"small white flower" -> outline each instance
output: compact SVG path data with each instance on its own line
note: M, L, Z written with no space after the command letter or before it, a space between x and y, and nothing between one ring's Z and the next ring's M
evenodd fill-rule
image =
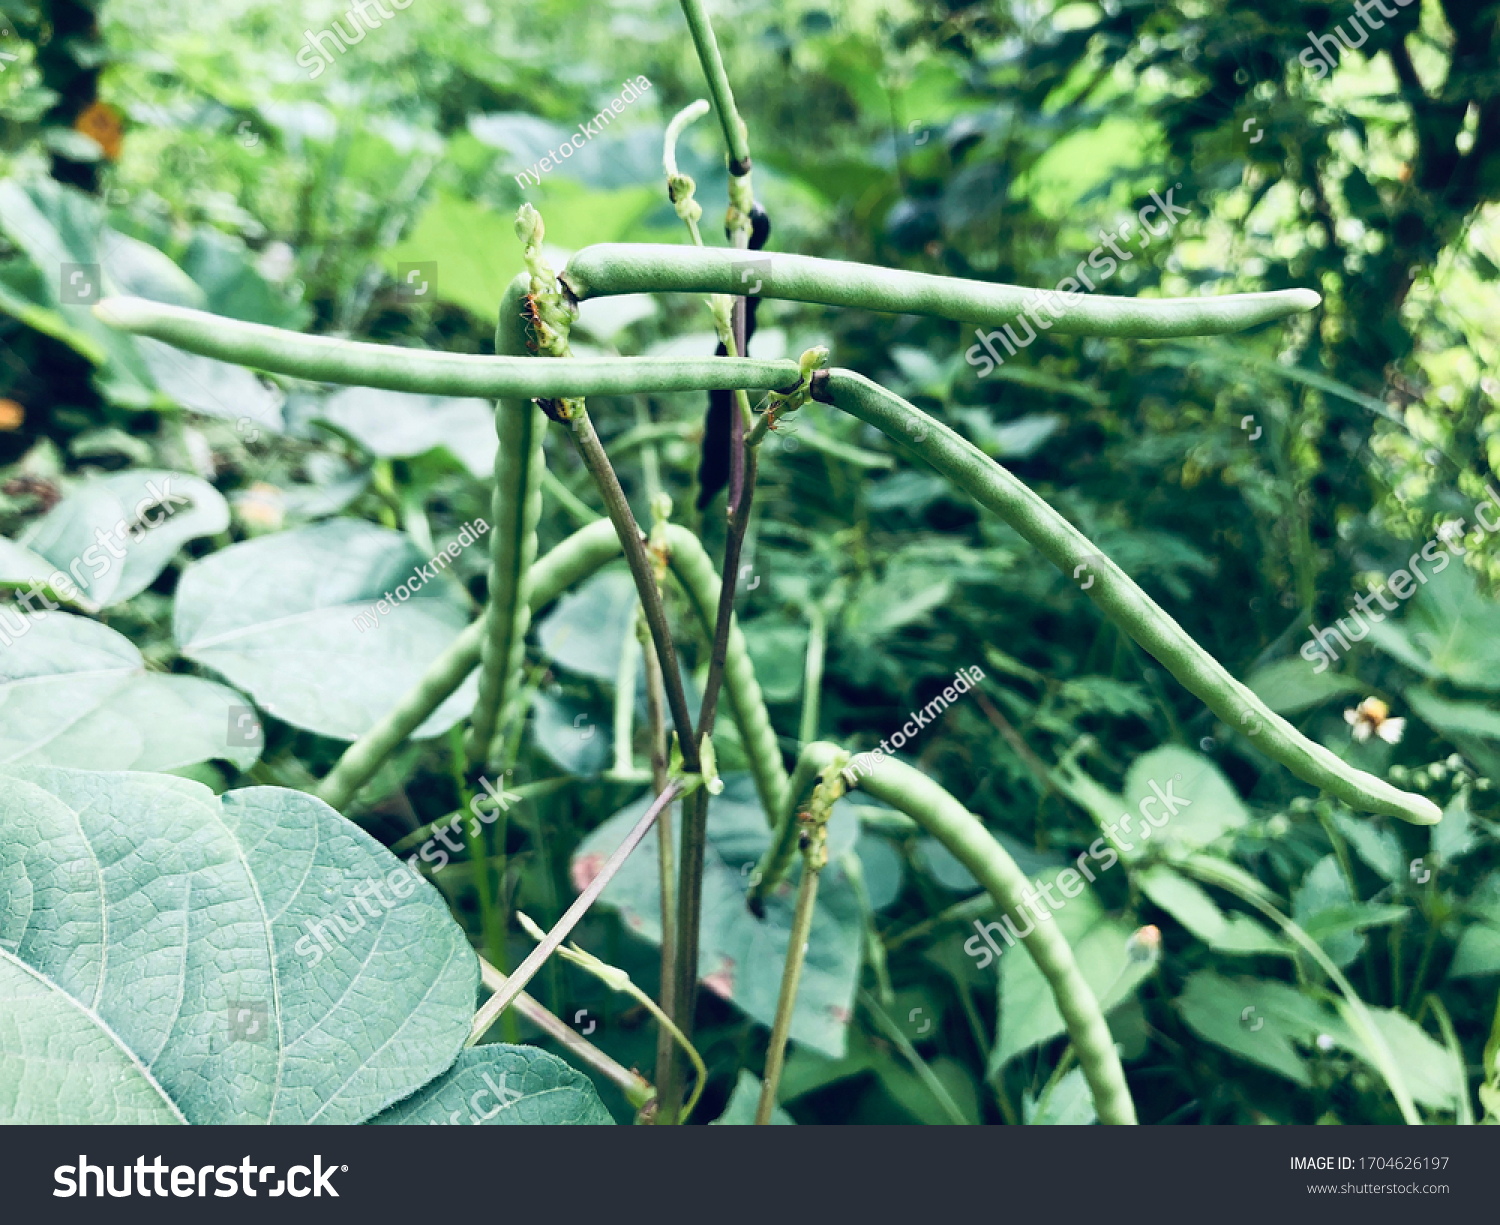
M1389 718L1389 707L1378 698L1371 697L1362 701L1358 707L1344 710L1345 721L1350 725L1354 740L1361 743L1368 741L1372 734L1391 745L1399 743L1403 736L1406 719L1402 718Z

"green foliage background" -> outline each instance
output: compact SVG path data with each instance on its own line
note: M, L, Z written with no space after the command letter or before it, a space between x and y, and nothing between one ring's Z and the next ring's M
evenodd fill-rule
M1151 343L1046 336L984 381L963 358L972 328L763 301L752 356L794 355L813 343L937 414L1052 500L1216 656L1315 739L1447 806L1433 832L1358 818L1312 796L1186 695L1017 538L857 422L811 404L763 462L739 614L785 750L795 755L810 619L829 627L819 733L857 750L875 745L970 665L988 679L907 749L1039 876L1077 855L1163 759L1218 782L1218 823L1192 846L1257 877L1321 943L1373 1007L1431 1118L1458 1117L1453 1071L1436 1015L1451 1016L1470 1090L1482 1080L1500 970L1500 723L1493 537L1322 676L1297 659L1310 624L1325 625L1500 481L1500 5L1444 0L1409 5L1319 82L1297 56L1353 8L1322 3L933 4L735 0L713 10L774 231L768 248L1050 287L1157 190L1192 209L1172 235L1125 264L1106 292L1174 296L1311 286L1325 296L1314 313L1231 338ZM309 789L346 743L316 717L278 718L294 700L195 651L183 568L237 543L282 533L287 557L264 572L317 576L298 530L337 519L382 527L319 527L393 576L488 510L487 405L431 405L418 429L382 394L265 384L110 333L58 302L57 262L102 263L117 285L258 322L401 344L490 353L498 296L522 262L510 218L529 200L562 251L608 240L685 242L661 181L661 134L669 115L703 93L701 73L676 4L416 0L310 81L296 54L342 7L123 0L94 6L0 0L0 174L0 529L13 542L98 474L164 470L210 482L231 510L158 563L149 583L97 612L122 669L234 683L258 705L267 735L258 759L204 744L157 764L223 790L255 782ZM812 980L826 1023L796 1031L782 1099L796 1122L1085 1121L1093 1111L1029 964L1017 956L981 972L961 948L988 900L940 849L874 808L850 805L846 843L864 883L830 883L830 966ZM1159 861L1105 874L1094 897L1060 915L1108 1007L1143 1122L1393 1122L1395 1104L1317 988L1318 971L1245 914ZM541 616L531 653L540 689L514 785L567 776L500 825L491 853L503 904L549 924L567 905L592 838L641 788L606 773L619 640L617 575ZM599 401L593 411L642 521L654 480L717 553L723 502L693 512L702 397ZM740 989L704 995L697 1039L713 1078L699 1115L711 1119L761 1060L780 962L750 945L727 971ZM351 815L387 846L459 806L445 735L412 743L362 794ZM574 352L712 352L711 323L700 301L661 297L590 303ZM588 1010L595 1042L627 1066L653 1063L653 1024L555 959L533 992L566 1020ZM657 954L628 920L634 896L589 917L581 942L650 986ZM599 510L586 474L556 435L547 462L569 494L545 501L543 551ZM641 75L652 85L581 152L523 191L515 178ZM712 243L727 184L718 132L704 120L683 141ZM482 548L419 616L436 627L461 625L484 600ZM1407 721L1401 743L1352 742L1343 711L1374 695ZM435 880L479 944L471 865L457 862ZM95 97L124 117L117 158L75 129ZM1161 960L1122 981L1125 938L1143 923L1162 928ZM0 763L34 763L12 693L0 710ZM54 752L51 764L98 766L108 722ZM331 659L302 666L313 708L346 682ZM403 299L399 273L409 263L436 264L432 298ZM401 695L397 671L357 678L372 709ZM116 704L124 723L154 719L143 691ZM120 239L99 252L85 235L100 214ZM679 614L688 659L706 666L706 647ZM727 726L720 768L744 764ZM380 633L419 632L409 608ZM600 1088L617 1119L631 1112L612 1086ZM512 927L512 965L529 945Z

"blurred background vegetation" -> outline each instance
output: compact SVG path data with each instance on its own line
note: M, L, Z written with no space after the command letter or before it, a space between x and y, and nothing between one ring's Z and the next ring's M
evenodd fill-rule
M1389 1027L1432 1118L1461 1118L1481 1080L1500 972L1500 709L1500 550L1487 539L1327 673L1300 665L1297 648L1452 519L1469 519L1500 464L1500 4L1428 0L1403 8L1320 81L1297 58L1354 9L1345 3L1131 0L1091 3L724 0L712 7L778 250L1051 287L1156 190L1192 213L1120 270L1108 293L1175 296L1311 286L1324 297L1313 313L1231 338L1151 343L1045 336L984 381L963 359L972 327L764 301L752 355L796 354L814 343L944 419L1055 502L1229 668L1340 755L1433 796L1449 815L1434 833L1349 815L1313 796L1215 719L1101 617L1072 581L870 429L811 404L763 465L739 613L789 761L797 748L809 627L827 625L819 735L871 748L971 664L988 679L906 751L971 808L1035 875L1091 843L1134 762L1164 747L1210 760L1231 784L1195 847L1253 873L1324 945ZM310 78L297 53L346 11L336 2L0 0L0 530L12 538L92 474L142 466L197 473L231 501L230 531L189 545L145 592L100 614L162 671L192 672L168 632L180 566L230 542L350 515L433 540L488 509L486 423L416 436L367 395L223 380L107 330L60 297L59 261L101 265L111 286L284 327L468 352L491 352L497 298L522 261L511 217L529 199L561 253L602 241L686 241L664 192L660 142L667 118L705 91L679 9L669 0L415 0ZM869 809L853 846L868 896L855 924L863 987L823 1048L796 1047L782 1096L798 1122L1085 1120L1092 1110L1013 958L982 972L960 949L985 896L935 845ZM1143 1122L1387 1122L1399 1116L1379 1077L1333 1033L1315 967L1258 936L1239 946L1223 932L1234 903L1142 863L1107 876L1074 938L1117 942L1088 976L1108 999ZM549 923L572 897L569 857L641 784L608 775L615 662L609 576L541 627L535 714L516 780L569 779L511 820L494 852L503 903ZM656 483L717 550L723 502L693 511L703 398L662 395L595 406L641 520ZM701 300L641 297L590 303L575 352L713 352L712 326ZM358 816L387 844L456 806L446 738L414 743L361 796ZM596 1042L628 1065L651 1066L652 1024L555 961L536 993L565 1019L590 1009ZM262 759L245 775L222 758L183 770L222 789L256 780L308 787L343 744L269 716ZM712 1117L765 1046L764 1022L705 992L699 1038L713 1078L701 1115ZM551 436L543 550L600 510L574 454ZM578 155L523 190L515 178L641 75L652 85ZM713 243L727 184L718 131L704 120L683 141ZM651 985L656 954L606 910L585 925L584 943ZM1375 695L1408 723L1400 743L1353 742L1344 711ZM1126 934L1147 922L1163 929L1161 960L1123 983L1115 966ZM437 881L480 940L472 877L455 868ZM403 295L399 267L435 264L431 297ZM458 569L476 609L485 597L482 549ZM1239 1024L1242 998L1270 1015L1268 1035ZM1461 1108L1452 1060L1467 1067Z

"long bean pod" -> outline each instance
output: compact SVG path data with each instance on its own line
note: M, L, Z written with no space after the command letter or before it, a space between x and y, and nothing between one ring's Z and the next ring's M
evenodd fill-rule
M477 695L467 742L469 761L484 765L497 732L507 725L524 658L525 640L530 621L529 590L537 549L537 528L541 511L541 490L544 467L543 444L548 418L531 400L499 400L496 409L497 444L492 502L492 539L486 622ZM523 311L531 279L523 272L514 278L502 297L496 334L496 353L523 357L527 352Z
M1323 789L1354 808L1425 825L1438 823L1442 812L1431 800L1402 790L1341 760L1333 752L1305 737L1232 676L1118 567L1057 511L1012 474L946 426L866 378L837 369L814 379L814 395L873 425L907 447L984 506L992 510L1066 574L1089 576L1079 584L1109 619L1131 637L1227 725L1252 737L1257 747L1302 780Z
M888 756L878 768L859 777L857 786L915 820L969 870L1002 910L1023 919L1030 883L1004 848L990 835L981 822L941 786L911 766ZM1054 923L1025 921L1031 933L1020 938L1048 984L1093 1097L1100 1122L1133 1125L1137 1117L1113 1039L1098 1001L1077 967L1071 948ZM835 759L840 750L828 742L816 742L804 748L797 775L802 776L802 760L819 770Z
M1096 294L1058 293L794 254L754 255L732 249L613 243L585 247L572 257L560 278L578 299L637 292L744 293L749 279L760 297L894 313L917 314L962 322L1002 324L1035 307L1041 327L1063 334L1145 338L1196 336L1233 332L1314 308L1320 300L1318 293L1304 289L1177 299L1127 298Z
M437 395L513 400L722 389L768 390L795 387L799 376L796 361L744 359L645 357L570 358L540 362L523 357L456 354L308 335L131 297L106 298L93 309L104 322L125 331L154 338L190 352L268 372L318 381Z

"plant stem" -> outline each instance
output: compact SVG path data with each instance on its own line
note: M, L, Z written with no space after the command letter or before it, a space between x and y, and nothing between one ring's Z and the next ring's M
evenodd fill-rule
M466 744L469 761L483 767L491 758L496 736L514 714L514 699L525 656L525 640L530 621L528 589L537 551L537 528L541 512L546 417L533 402L500 400L496 410L497 447L494 468L488 603L477 694ZM527 348L522 312L531 278L523 272L513 279L501 299L496 337L496 352L508 355L525 355Z
M820 772L826 764L825 756L818 752L811 752L804 746L785 791L783 805L777 814L772 841L754 872L747 898L748 909L758 916L763 912L764 902L782 881L790 867L797 849L799 808L802 797L813 788Z
M358 791L376 772L382 763L459 687L478 662L487 622L482 618L469 625L430 665L419 681L388 713L348 748L318 787L317 795L331 806L342 811ZM619 545L612 525L602 519L567 538L532 567L528 600L533 611L556 599L564 591L617 556Z
M776 1099L795 1002L814 916L816 899L821 871L805 863L798 891L778 1000L765 1061L761 1092L755 1118L755 1124L769 1124Z
M454 817L465 810L456 810L423 825L416 830L404 836L388 848L392 854L400 855L432 838L440 827L451 826ZM511 796L518 796L523 800L538 799L554 793L576 781L572 776L564 775L505 789ZM480 807L493 806L493 802L481 796Z
M632 1106L639 1109L649 1103L656 1095L653 1086L637 1073L625 1068L578 1033L523 990L515 997L514 1005L516 1012L556 1041L560 1045L619 1087ZM480 962L482 983L493 993L507 987L509 977L481 957Z
M777 252L757 272L759 297L893 313L911 314L995 326L1014 320L1032 306L1044 320L1052 317L1054 333L1143 338L1165 338L1230 333L1312 309L1322 300L1316 292L1301 289L1181 299L1128 298L1094 294L1048 294L1042 303L1036 289ZM744 255L731 248L609 243L586 247L574 255L559 277L580 302L592 297L641 292L743 293Z
M730 174L742 177L749 172L751 165L746 127L737 110L713 29L701 0L681 0L681 6L690 30L724 134L730 157Z
M187 351L260 370L317 381L436 395L522 400L654 392L792 388L800 381L796 362L717 358L664 358L648 357L562 358L543 362L524 357L466 355L312 336L136 298L108 298L93 308L100 319L121 330L158 339Z
M1427 798L1402 791L1383 780L1353 768L1323 746L1310 741L1231 675L1084 535L1016 477L944 425L862 376L841 370L813 375L814 395L875 426L903 444L1001 518L1068 575L1089 571L1091 580L1083 589L1100 610L1228 725L1249 732L1258 748L1308 783L1321 787L1353 807L1421 824L1435 824L1442 811Z
M985 888L1002 911L1022 915L1030 882L981 822L943 788L911 766L888 757L872 772L859 777L858 787L911 817L958 859ZM1022 941L1049 986L1091 1090L1101 1123L1134 1124L1137 1118L1112 1037L1098 1002L1076 965L1071 948L1054 923L1036 923ZM806 747L797 766L800 774L803 759L826 764L839 750L824 741Z
M657 824L661 930L659 995L662 1009L669 1016L676 1016L676 845L672 821L672 808L670 804L661 811ZM639 625L646 676L646 693L653 787L658 793L666 787L668 767L665 722L665 701L661 668L643 621ZM656 1080L659 1090L672 1084L675 1061L674 1036L663 1025L658 1032ZM669 1123L675 1121L676 1104L680 1099L680 1087L673 1086L674 1091L661 1093L662 1108L657 1121Z
M619 660L617 668L613 717L613 745L614 753L613 774L622 779L631 779L635 769L633 746L637 668L641 661L641 644L634 633L627 631L622 640ZM640 603L636 600L630 619L632 626L636 621Z
M574 902L510 978L506 985L486 1002L475 1016L466 1046L474 1046L521 991L577 924L649 831L662 810L680 794L683 784L674 779L658 796Z
M692 774L699 771L698 741L695 737L675 648L650 560L646 552L644 536L635 520L617 476L595 432L586 409L580 403L567 423L582 460L596 483L632 574L663 672L668 704L677 733L685 771Z

